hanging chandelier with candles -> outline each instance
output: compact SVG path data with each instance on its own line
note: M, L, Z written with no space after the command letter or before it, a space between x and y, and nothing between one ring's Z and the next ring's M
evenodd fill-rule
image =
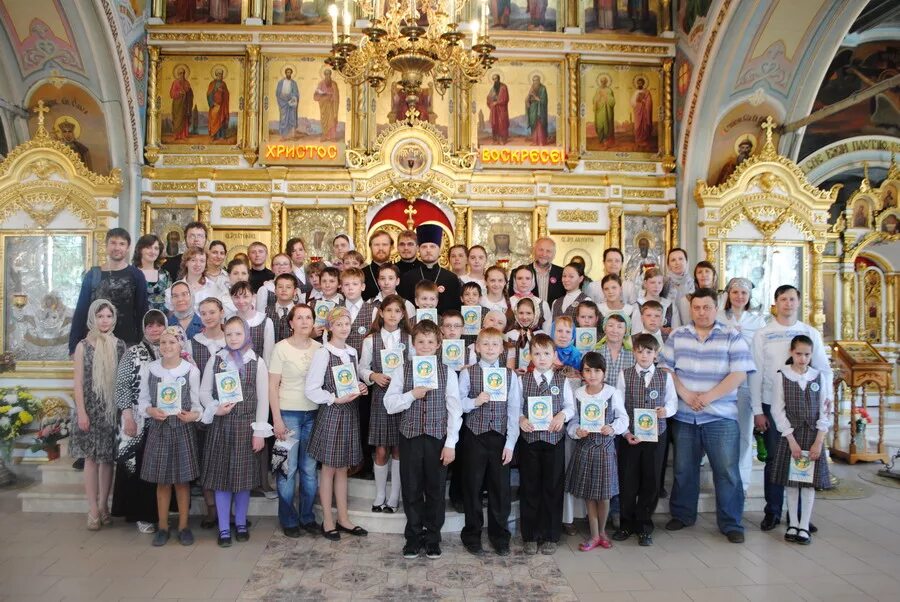
M487 0L480 0L480 18L465 24L459 23L458 17L464 10L467 0L356 0L362 14L368 21L368 26L364 28L358 45L353 43L350 32L352 17L348 0L343 0L342 10L335 4L330 5L333 44L331 54L325 61L353 85L368 83L379 95L396 74L407 104L407 118L412 120L418 117L417 105L420 88L429 76L441 97L454 83L468 88L478 81L497 59L490 54L496 49L489 41ZM337 28L340 15L341 31Z

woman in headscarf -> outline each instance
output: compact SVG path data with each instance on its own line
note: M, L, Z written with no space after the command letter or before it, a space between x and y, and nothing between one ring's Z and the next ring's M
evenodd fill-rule
M87 529L99 531L101 524L110 525L112 521L108 508L108 499L112 482L116 445L117 409L114 392L117 366L125 350L125 343L114 336L113 331L116 321L116 309L110 300L97 299L89 307L87 321L88 334L76 347L74 355L74 386L73 395L76 407L77 427L72 430L70 445L72 456L77 459L84 459L84 483L89 510L87 518Z
M190 339L203 330L203 324L200 316L196 313L193 293L188 283L180 279L170 287L169 292L172 307L168 321L168 325L178 325L184 330L187 338Z
M137 411L141 369L159 358L159 339L168 322L165 314L157 309L150 309L143 318L143 341L127 350L119 363L116 377L115 396L117 406L121 413L116 461L118 465L113 488L112 516L125 517L126 522L135 522L140 533L152 533L156 531L157 509L155 497L156 485L140 479L147 423Z

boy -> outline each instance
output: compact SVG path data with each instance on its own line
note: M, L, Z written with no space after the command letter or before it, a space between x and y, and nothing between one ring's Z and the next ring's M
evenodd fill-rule
M340 279L340 271L336 268L332 266L326 266L321 271L319 275L319 285L320 297L315 299L311 298L309 304L315 314L315 309L316 301L320 300L333 302L336 305L341 305L343 301L342 295L338 292ZM324 331L324 327L320 325L314 326L313 333L313 338L321 338Z
M417 309L430 309L437 308L438 304L438 286L432 281L426 280L422 280L415 285L414 296L415 305ZM415 327L417 323L416 313L414 311L410 316L410 325L411 329Z
M640 307L640 320L633 321L634 327L634 335L644 333L652 335L662 348L664 340L661 330L663 319L663 307L660 302L651 299L644 302Z
M344 300L339 304L349 309L351 320L351 330L346 342L357 351L357 357L361 357L362 342L374 319L377 310L377 306L363 302L362 294L365 289L365 278L363 273L359 268L346 268L340 273L341 292Z
M654 527L652 516L657 504L659 492L659 475L662 470L663 455L668 439L665 419L674 415L677 410L677 396L671 374L656 368L655 364L660 345L656 338L648 333L642 333L634 336L634 354L637 364L620 372L617 378L616 388L622 393L629 421L633 421L635 408L656 408L658 441L639 441L629 429L618 440L618 467L620 487L620 527L611 537L617 541L625 541L633 533L637 533L640 546L651 546Z
M481 302L482 290L480 284L474 281L470 281L462 285L461 296L461 300L462 306L480 306ZM474 344L478 335L462 335L467 347ZM482 322L489 309L482 306L480 317ZM483 327L480 323L479 330Z
M468 553L478 556L483 554L481 539L483 520L481 497L482 486L485 485L488 493L488 538L497 555L504 556L510 555L508 521L511 508L510 464L519 434L518 418L521 405L521 385L515 373L500 362L504 341L502 331L487 327L478 334L475 346L481 358L478 363L463 370L459 378L460 402L465 413L463 431L467 434L460 444L461 458L465 467L463 478L463 495L466 521L460 537ZM484 369L503 367L505 374L505 400L492 400L484 388Z
M441 336L437 325L430 321L423 321L412 330L412 341L414 352L404 364L396 369L384 399L385 408L389 414L401 413L399 450L400 455L402 498L407 521L404 533L407 540L402 552L405 559L416 559L423 547L429 560L441 558L441 531L445 515L446 467L455 460L455 449L462 420L457 374L437 362L437 390L413 385L413 363L418 356L436 356L440 345Z
M393 294L397 294L397 289L400 279L400 269L394 264L384 264L379 271L376 280L379 291L377 295L368 301L368 302L379 306L385 297ZM415 316L415 306L408 300L404 300L407 316Z
M449 493L451 504L455 511L461 514L465 512L463 492L463 476L464 468L460 458L449 469L450 482ZM447 310L440 318L440 329L443 340L461 339L463 330L463 318L460 312L455 310ZM465 430L461 430L458 441L458 446L462 447L466 434ZM442 359L442 350L440 346L437 351L438 361ZM458 369L456 373L458 377L460 373ZM474 364L474 358L469 360Z
M357 251L353 250L345 253L343 259L341 270L344 271L348 269L361 269L365 263L365 259L363 255Z
M290 336L291 332L288 315L294 304L294 300L297 289L297 280L293 273L286 273L278 275L275 279L275 288L276 302L266 307L266 314L272 321L275 336L274 340L276 344L282 340Z
M565 454L563 440L563 426L575 416L574 396L571 387L562 373L553 371L556 350L551 338L540 332L532 338L530 350L534 371L522 378L522 403L519 424L523 442L519 454L521 527L525 554L535 555L539 547L542 554L551 555L556 552L561 530L565 473ZM551 396L553 418L547 431L534 431L534 425L528 420L528 397Z
M307 259L305 241L301 238L295 237L288 240L285 246L285 252L291 259L293 273L297 279L299 293L300 292L304 293L309 299L309 294L312 289L312 283L308 276L308 269L303 267Z
M316 261L309 264L306 268L310 290L307 296L307 301L321 300L322 296L320 285L320 278L322 270L326 267L324 263L320 261Z

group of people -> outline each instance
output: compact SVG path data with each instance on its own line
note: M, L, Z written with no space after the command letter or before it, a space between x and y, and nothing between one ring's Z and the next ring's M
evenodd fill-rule
M717 525L730 542L743 542L743 501L751 479L753 430L765 433L767 448L764 531L781 522L787 485L788 541L809 544L814 490L830 486L822 447L833 407L830 369L819 332L798 320L801 292L788 283L775 290L772 317L750 306L751 281L736 277L719 293L715 266L702 260L689 272L687 251L670 249L664 266L645 266L639 284L622 279L623 253L615 247L603 251L604 277L595 283L585 276L584 262L554 265L555 243L547 237L535 241L532 262L511 270L488 265L484 247L451 246L447 269L439 264L442 230L429 224L399 234L396 242L383 230L370 236L368 264L346 235L337 235L329 261L307 262L305 241L294 237L274 256L258 241L229 262L222 241L207 242L207 226L195 221L185 227L186 252L165 259L161 240L151 233L138 239L129 264L130 234L119 227L106 234L106 263L86 272L71 331L77 424L70 448L83 461L89 529L99 529L121 515L163 546L173 535L185 546L195 541L187 520L192 486L202 491L208 511L200 526L217 529L221 547L249 539L247 512L253 490L278 499L279 522L286 537L317 534L331 540L368 534L348 513L348 476L375 479L374 513L406 513L404 558L439 557L449 467L451 504L466 516L461 540L471 554L484 555L482 498L486 495L488 543L498 555L510 554L511 468L519 469L520 528L526 554L554 554L563 530L575 534L574 519L587 515L590 534L579 548L587 551L635 536L641 546L653 545L653 514L665 488L670 443L674 450L669 531L696 523L702 457L708 458L715 485ZM168 529L173 489L178 516L177 529ZM610 514L618 516L612 536L605 531ZM323 521L318 524L313 508L317 492Z

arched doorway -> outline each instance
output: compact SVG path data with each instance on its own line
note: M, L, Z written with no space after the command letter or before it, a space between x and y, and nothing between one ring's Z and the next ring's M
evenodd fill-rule
M447 267L449 249L454 243L454 228L449 218L440 207L428 200L420 198L411 203L406 199L397 199L389 202L374 215L369 225L366 237L367 244L373 234L380 229L388 232L394 241L394 252L390 260L397 261L400 257L396 252L397 237L402 230L413 229L422 224L435 224L440 226L444 233L439 263L443 267Z

